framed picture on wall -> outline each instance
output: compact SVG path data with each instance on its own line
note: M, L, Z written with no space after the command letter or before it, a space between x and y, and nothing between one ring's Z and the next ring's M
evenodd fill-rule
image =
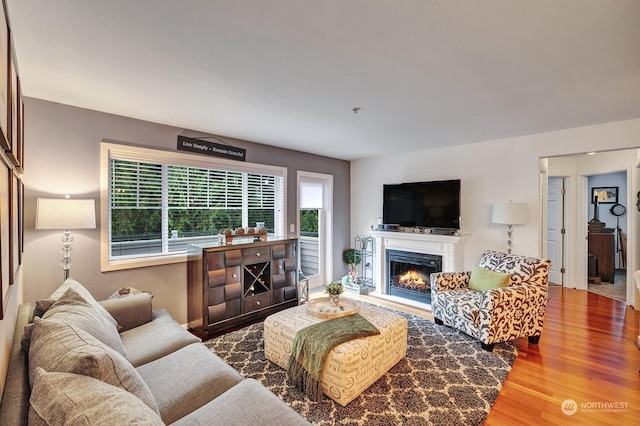
M0 7L0 147L4 150L10 149L9 141L10 135L9 136L10 127L9 125L10 115L9 73L10 41L10 33L5 12L4 7Z
M21 258L19 253L20 247L20 235L19 228L20 224L19 217L19 180L15 173L11 170L9 178L9 247L9 260L10 268L9 273L10 285L16 283L17 276Z
M20 174L24 172L24 103L22 97L20 81L18 79L18 133L17 156L17 164L16 168Z
M599 204L614 204L618 203L618 193L619 187L592 187L591 202L593 205L597 197Z
M9 74L10 78L9 91L9 108L10 112L9 125L9 148L6 152L12 162L16 167L20 167L19 156L20 156L19 151L20 150L19 143L20 125L19 121L21 96L19 88L20 88L19 79L16 72L15 62L11 54L9 57Z
M24 250L24 185L21 179L18 182L18 239L19 250L18 253L19 257L18 264L22 266L22 257Z
M0 319L2 318L8 303L12 283L10 277L10 263L9 259L10 255L10 228L9 221L10 179L13 175L13 170L2 160L0 160L0 303Z

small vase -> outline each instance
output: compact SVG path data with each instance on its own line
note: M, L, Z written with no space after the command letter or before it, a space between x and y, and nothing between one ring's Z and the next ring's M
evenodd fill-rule
M340 303L340 295L338 294L330 294L329 297L329 305L332 307L338 307Z

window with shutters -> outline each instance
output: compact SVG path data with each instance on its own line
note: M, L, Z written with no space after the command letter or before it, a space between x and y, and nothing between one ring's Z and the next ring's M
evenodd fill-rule
M106 191L106 204L103 200L103 241L102 270L109 270L166 263L184 260L188 245L194 243L216 242L220 230L252 227L262 221L270 234L283 235L285 220L284 216L286 168L210 158L178 152L169 152L107 143L102 143L103 187Z

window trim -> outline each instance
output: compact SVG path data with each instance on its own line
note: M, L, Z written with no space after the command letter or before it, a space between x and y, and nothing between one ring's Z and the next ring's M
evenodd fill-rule
M282 228L280 232L283 236L286 230L287 218L287 168L285 167L229 160L177 151L165 150L157 148L148 148L135 145L130 145L103 140L100 149L100 231L101 271L104 272L177 263L185 262L187 258L187 253L172 253L143 255L115 260L109 260L109 158L116 158L133 161L167 163L174 165L207 168L221 168L232 171L261 174L269 174L282 177L283 181L282 202Z

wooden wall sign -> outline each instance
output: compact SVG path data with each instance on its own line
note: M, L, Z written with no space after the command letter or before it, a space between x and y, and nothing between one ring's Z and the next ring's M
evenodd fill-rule
M178 150L191 152L240 161L245 161L246 157L246 149L233 147L229 145L193 138L178 135L177 140L177 148Z

